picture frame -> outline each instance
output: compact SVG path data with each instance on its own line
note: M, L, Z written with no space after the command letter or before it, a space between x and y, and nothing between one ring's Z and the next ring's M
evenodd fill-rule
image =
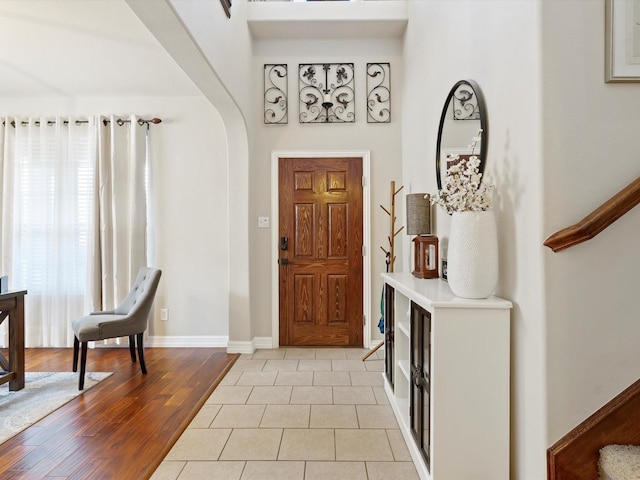
M227 17L230 18L231 14L231 11L230 11L232 3L232 0L220 0L220 4L221 3Z
M605 0L605 82L640 82L640 0Z

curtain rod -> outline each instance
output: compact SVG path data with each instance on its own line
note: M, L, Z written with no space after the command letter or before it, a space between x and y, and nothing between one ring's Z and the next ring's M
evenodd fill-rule
M155 117L151 119L138 119L137 122L139 126L147 125L147 129L150 124L158 124L162 122L160 118ZM118 126L122 126L126 123L130 123L132 121L121 119L120 118L115 121ZM77 120L74 122L76 125L80 124L89 123L89 120ZM58 122L54 120L48 120L46 125L53 125ZM103 119L103 125L106 125L110 123L110 120ZM30 123L26 121L22 121L21 125L25 126ZM40 126L41 122L36 120L34 123L36 126ZM63 125L68 125L69 121L67 120L63 121ZM10 121L11 126L15 127L15 121ZM6 123L3 121L3 126Z

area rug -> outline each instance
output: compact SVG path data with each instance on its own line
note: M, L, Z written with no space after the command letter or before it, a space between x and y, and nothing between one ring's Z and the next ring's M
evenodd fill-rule
M83 391L78 390L78 373L68 372L25 372L25 388L18 391L9 391L8 384L0 385L0 444L46 416L97 384L112 374L105 372L87 372L85 378L85 385Z

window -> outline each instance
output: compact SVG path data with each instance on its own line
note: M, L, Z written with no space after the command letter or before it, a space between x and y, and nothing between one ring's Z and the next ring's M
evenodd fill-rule
M87 124L69 126L64 124L45 124L17 125L12 144L13 148L14 173L13 236L11 260L12 284L14 288L28 288L29 295L44 295L55 292L70 295L84 295L87 275L87 246L92 202L93 162L90 148L93 136Z
M3 134L1 189L2 193L0 252L0 271L8 276L11 289L26 289L25 307L29 312L25 324L27 346L44 347L70 346L73 339L70 323L73 318L99 308L111 308L121 301L131 285L131 271L121 274L129 267L146 265L146 239L148 188L146 133L146 122L134 119L124 120L94 116L89 121L32 119L27 122L5 119ZM0 329L0 344L6 343L7 333L4 324ZM98 176L100 180L99 192L96 187ZM98 209L103 215L94 217Z

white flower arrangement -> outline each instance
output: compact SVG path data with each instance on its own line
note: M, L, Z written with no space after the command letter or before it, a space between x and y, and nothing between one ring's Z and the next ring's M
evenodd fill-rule
M448 162L449 166L445 176L443 188L431 197L431 203L442 207L449 213L471 211L484 211L490 208L493 197L494 185L482 183L482 173L479 173L480 159L474 153L476 147L481 138L482 129L480 129L477 136L472 138L471 151L471 156L465 160L456 155L450 158Z

